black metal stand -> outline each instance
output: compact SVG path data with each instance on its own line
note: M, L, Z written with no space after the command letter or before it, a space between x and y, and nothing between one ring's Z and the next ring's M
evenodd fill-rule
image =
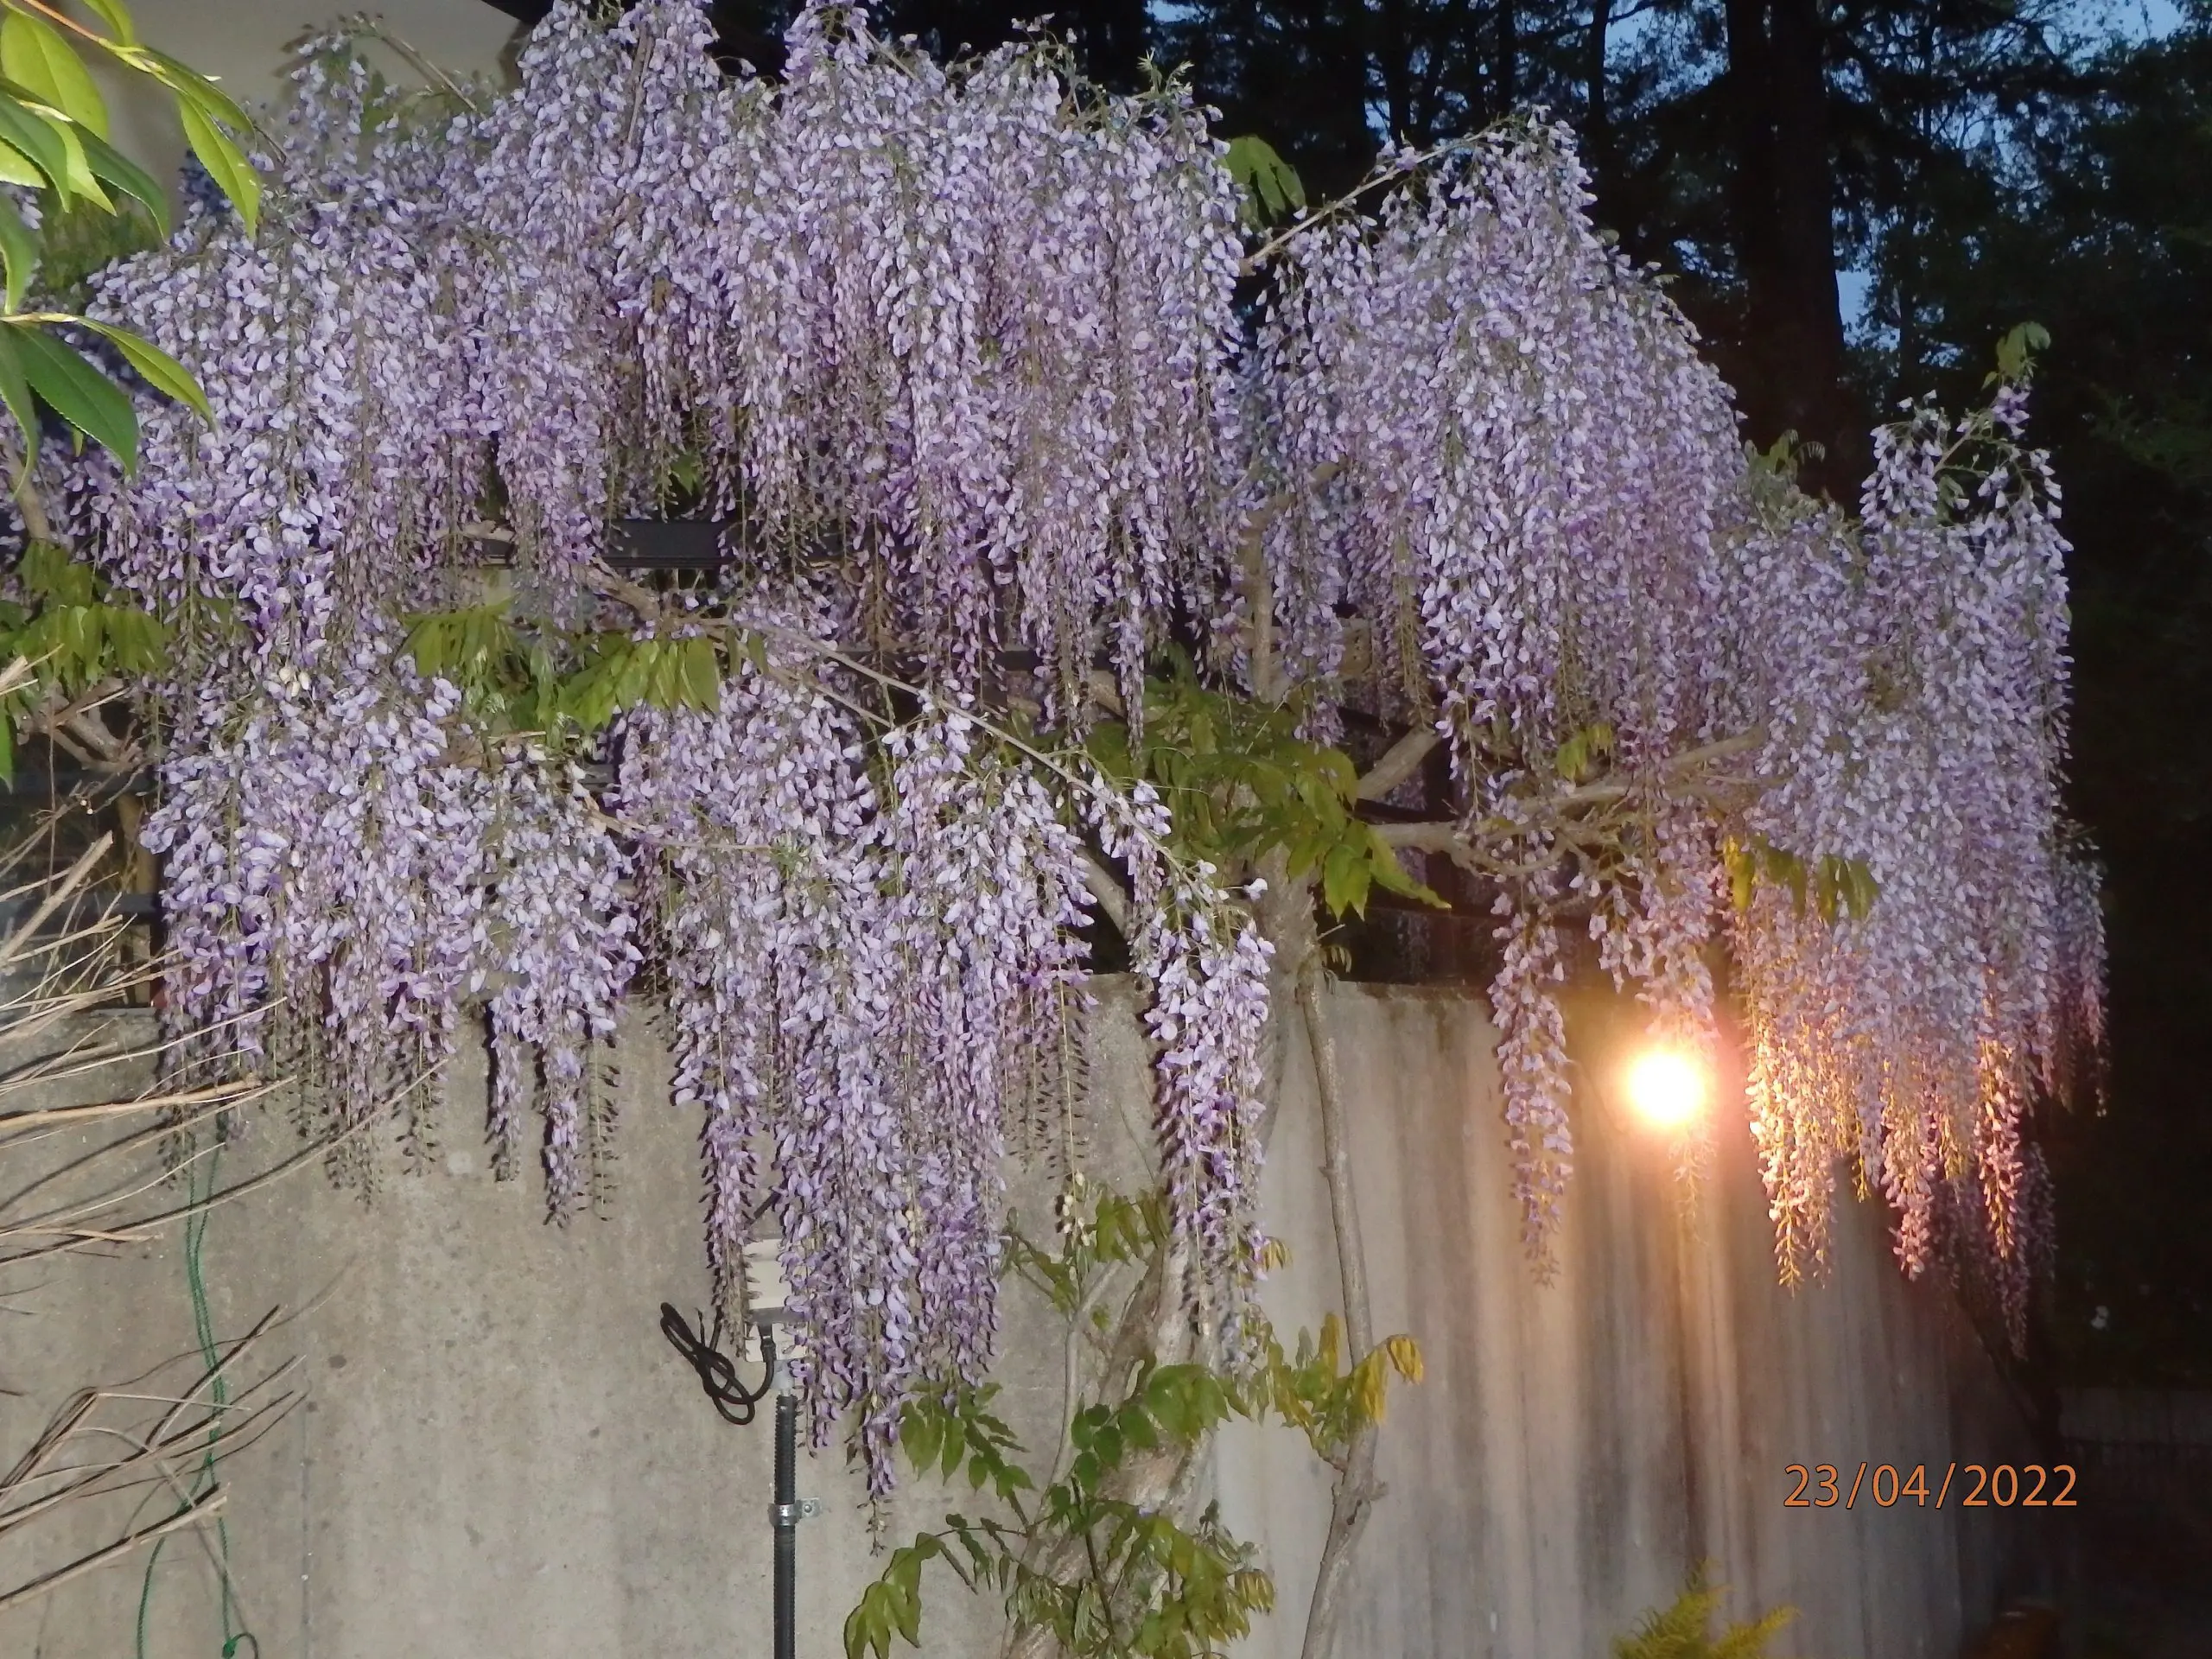
M795 1659L796 1600L796 1532L804 1510L796 1493L797 1434L797 1400L791 1393L784 1390L776 1396L775 1501L771 1513L774 1533L774 1659Z
M817 1513L817 1503L797 1496L798 1402L796 1396L786 1386L777 1391L775 1411L774 1495L770 1514L773 1535L773 1659L796 1659L796 1536L798 1522ZM661 1306L661 1329L669 1341L695 1370L708 1396L724 1420L740 1427L752 1422L757 1404L781 1379L772 1325L764 1319L758 1327L765 1372L758 1387L748 1389L739 1381L734 1360L720 1351L721 1325L718 1320L702 1338L671 1304Z

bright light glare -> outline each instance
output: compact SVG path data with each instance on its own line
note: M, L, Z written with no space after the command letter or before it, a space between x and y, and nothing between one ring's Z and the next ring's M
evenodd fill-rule
M1627 1084L1630 1101L1638 1115L1656 1126L1673 1128L1685 1126L1705 1109L1709 1084L1703 1067L1695 1058L1673 1049L1651 1049L1639 1055L1628 1070Z

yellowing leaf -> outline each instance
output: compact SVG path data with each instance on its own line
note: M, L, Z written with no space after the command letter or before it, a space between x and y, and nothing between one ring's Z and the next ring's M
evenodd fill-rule
M1387 1410L1387 1383L1383 1354L1379 1351L1364 1357L1351 1375L1351 1389L1361 1417L1370 1423L1380 1424L1385 1421Z
M1324 1315L1319 1341L1319 1354L1324 1362L1326 1370L1332 1375L1336 1372L1342 1338L1342 1325L1338 1316L1332 1313Z
M1425 1378L1425 1365L1419 1345L1410 1335L1398 1334L1387 1338L1383 1347L1393 1366L1408 1382L1421 1383Z

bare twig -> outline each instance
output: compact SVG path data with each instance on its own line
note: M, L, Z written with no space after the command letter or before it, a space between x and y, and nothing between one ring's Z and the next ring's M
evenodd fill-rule
M380 1112L370 1115L334 1135L319 1140L276 1166L236 1185L222 1189L206 1199L132 1220L126 1224L132 1241L143 1241L151 1231L219 1205L231 1202L268 1185L298 1170L311 1160L336 1150L384 1118ZM1 1256L0 1268L11 1267L79 1249L87 1240L82 1236L74 1237Z
M1470 869L1486 874L1522 873L1530 867L1510 861L1502 863L1490 849L1549 837L1567 842L1594 842L1608 826L1599 815L1607 810L1632 804L1650 785L1642 779L1616 776L1530 798L1514 817L1492 816L1468 822L1435 821L1374 825L1378 838L1395 849L1443 853ZM1724 799L1758 792L1762 780L1723 770L1724 763L1756 752L1765 741L1764 732L1752 731L1700 746L1669 759L1656 769L1669 798Z
M181 1361L171 1358L125 1386L83 1389L67 1399L0 1480L0 1539L92 1504L140 1505L170 1493L175 1512L148 1525L118 1507L102 1545L21 1584L0 1583L0 1610L35 1599L220 1512L226 1498L208 1472L278 1423L300 1395L284 1384L298 1363L291 1360L238 1387L245 1357L281 1318L274 1309L249 1332L194 1365L188 1386L149 1382ZM267 1083L243 1081L191 1088L151 1088L136 1098L82 1099L0 1116L0 1159L60 1134L125 1120L132 1127L86 1151L73 1148L47 1173L9 1167L12 1191L0 1220L0 1242L60 1235L16 1254L16 1261L151 1236L155 1229L257 1189L327 1149L327 1141L261 1175L185 1206L135 1215L174 1173L148 1155L151 1143L268 1091ZM66 1024L118 996L156 967L129 964L112 947L125 924L110 909L95 922L55 924L86 892L116 838L100 834L62 873L25 882L10 899L37 901L0 944L0 969L12 969L13 989L0 1000L0 1043L14 1057L0 1090L54 1089L122 1063L149 1064L168 1046L114 1037L115 1021ZM48 713L56 738L110 755L120 751L97 716L98 692ZM48 832L87 804L78 795L46 815L43 826L0 853L0 875L20 869L54 844ZM22 686L31 670L19 662L0 670L0 685ZM20 1214L34 1202L47 1213Z
M126 1100L0 1114L0 1134L54 1124L71 1125L209 1103L239 1104L270 1093L276 1085L267 1083L241 1082L149 1096Z
M72 1580L125 1557L141 1547L184 1527L195 1524L223 1509L227 1495L219 1487L211 1489L186 1509L156 1524L135 1532L53 1573L0 1594L0 1609L48 1593Z
M0 971L9 967L26 951L37 931L84 882L113 845L113 832L105 832L95 840L55 883L38 908L0 946Z
M472 112L480 112L480 106L460 83L434 60L416 49L381 23L374 23L365 30L367 36L380 42Z
M1398 155L1384 164L1378 164L1363 181L1351 190L1322 205L1267 241L1243 259L1241 270L1249 276L1302 234L1351 210L1365 196L1413 175L1423 167L1456 151L1468 149L1479 141L1481 134L1453 137L1423 151Z
M289 1359L228 1402L210 1398L223 1377L265 1332L281 1322L281 1310L274 1308L202 1372L182 1396L136 1393L131 1385L81 1391L61 1408L38 1440L0 1484L0 1536L14 1531L73 1501L126 1489L149 1477L158 1478L166 1460L183 1455L226 1454L232 1443L258 1436L267 1420L282 1415L296 1396L288 1393L264 1402L255 1398L288 1376L299 1362ZM95 1409L107 1401L165 1408L150 1428L134 1431L111 1427L91 1421ZM47 1467L70 1442L97 1436L118 1438L130 1449L128 1456ZM51 1480L60 1483L39 1496L13 1502L27 1488ZM199 1414L188 1421L185 1414L196 1409Z

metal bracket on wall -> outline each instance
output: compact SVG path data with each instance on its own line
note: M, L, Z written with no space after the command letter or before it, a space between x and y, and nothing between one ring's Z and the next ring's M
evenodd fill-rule
M770 1509L772 1524L777 1526L791 1526L801 1520L817 1517L821 1511L820 1500L807 1498L787 1503L771 1504Z

